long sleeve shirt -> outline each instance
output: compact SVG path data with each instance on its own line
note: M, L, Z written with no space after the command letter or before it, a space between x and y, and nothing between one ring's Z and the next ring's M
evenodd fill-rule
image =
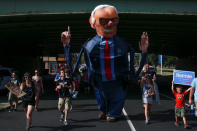
M97 35L96 36L84 44L83 48L82 48L77 60L76 64L74 66L73 75L75 74L79 64L82 53L84 53L85 59L86 64L88 68L89 78L90 81L95 79L102 82L108 81L119 80L129 80L137 77L141 71L146 61L147 52L142 52L142 56L141 60L140 65L137 71L135 71L134 64L134 60L135 50L127 43L122 39L117 36L115 36L112 38L108 40L110 48L111 69L112 71L112 78L111 80L107 80L104 76L105 73L103 69L103 53L105 42L104 38ZM128 54L130 54L130 60L129 62Z

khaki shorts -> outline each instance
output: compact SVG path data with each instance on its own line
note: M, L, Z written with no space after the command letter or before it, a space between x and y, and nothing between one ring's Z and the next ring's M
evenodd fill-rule
M182 117L186 116L185 115L185 108L183 107L175 107L175 116Z
M67 98L59 98L58 105L58 109L59 111L63 111L65 108L65 110L69 110L70 106L71 106L71 102L72 102L70 97L65 97Z

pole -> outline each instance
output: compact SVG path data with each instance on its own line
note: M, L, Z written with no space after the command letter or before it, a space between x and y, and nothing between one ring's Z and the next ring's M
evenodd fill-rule
M162 53L161 56L161 76L162 74L162 63L163 65L162 58Z

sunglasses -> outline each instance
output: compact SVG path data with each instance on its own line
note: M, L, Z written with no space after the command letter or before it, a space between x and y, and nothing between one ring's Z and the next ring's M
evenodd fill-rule
M99 18L99 22L101 25L105 25L109 23L110 20L113 24L118 24L119 22L119 18L115 17L117 18Z

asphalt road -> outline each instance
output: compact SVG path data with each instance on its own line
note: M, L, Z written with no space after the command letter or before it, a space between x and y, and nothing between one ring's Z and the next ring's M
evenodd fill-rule
M104 120L101 121L97 119L98 112L97 108L96 99L89 99L73 100L73 110L69 113L68 120L69 124L66 128L63 124L59 122L59 113L57 109L57 99L45 100L40 101L40 112L33 112L33 126L30 131L132 131L124 115L122 117L119 121L111 123ZM140 99L128 99L125 103L125 109L136 131L184 131L186 130L197 131L197 119L192 116L187 116L188 122L192 127L192 129L184 129L183 124L178 127L174 127L174 101L166 99L162 99L160 105L154 104L152 108L151 122L149 125L145 125L144 110ZM12 112L10 113L5 110L0 112L0 131L25 131L25 114L22 108L22 105L20 105L17 112Z

